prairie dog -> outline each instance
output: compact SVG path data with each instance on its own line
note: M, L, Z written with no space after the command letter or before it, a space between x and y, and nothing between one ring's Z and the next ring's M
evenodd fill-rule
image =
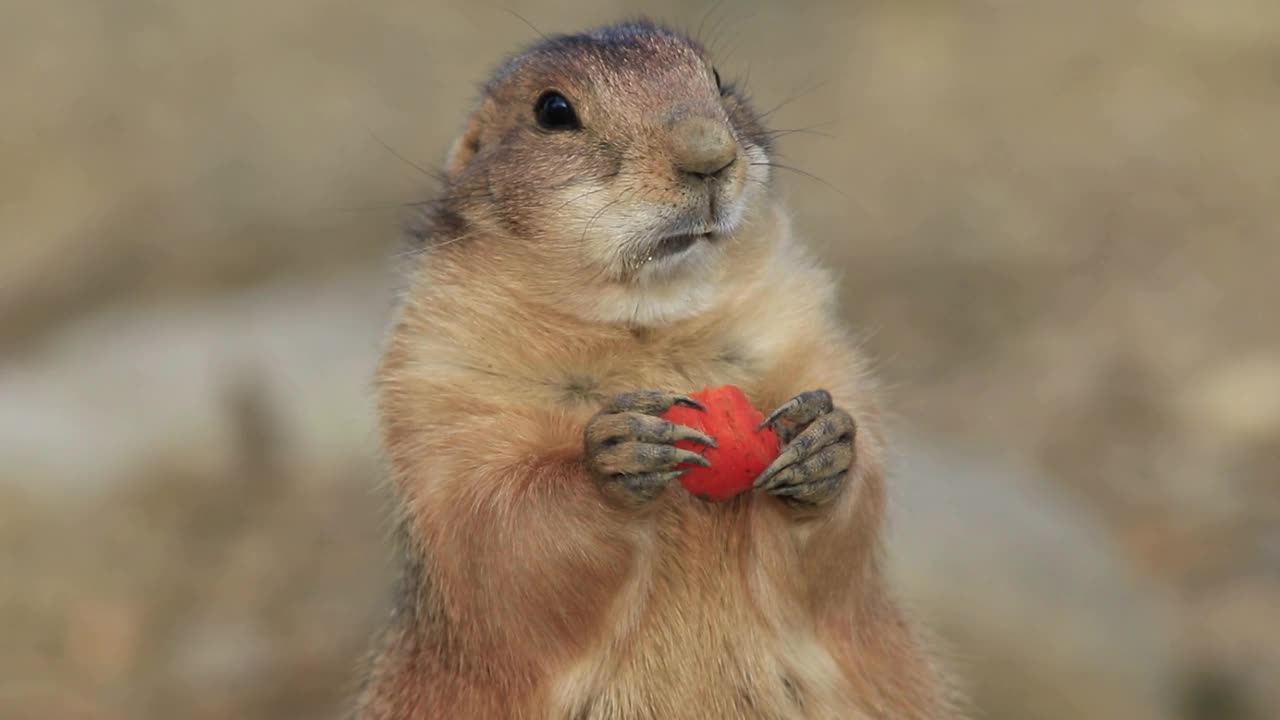
M507 61L488 83L446 161L444 189L424 217L423 243L377 374L381 428L403 529L405 566L398 606L375 653L356 716L362 720L438 718L597 720L770 718L930 720L953 717L941 681L885 585L881 556L885 453L873 383L834 312L834 281L793 237L770 172L771 135L742 92L722 80L702 46L680 34L643 20L545 40ZM736 384L767 414L785 441L781 455L746 495L716 506L691 497L676 480L689 456L672 442L704 438L657 417L692 391Z

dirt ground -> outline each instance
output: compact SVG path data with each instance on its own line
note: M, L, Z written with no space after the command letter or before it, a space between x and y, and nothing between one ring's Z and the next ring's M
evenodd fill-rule
M82 369L129 342L109 330L69 346L66 330L119 314L183 325L188 303L234 303L279 280L326 278L390 264L410 204L430 193L432 181L413 166L437 165L479 82L504 53L545 33L644 12L705 36L726 76L742 77L785 137L783 185L800 227L841 272L848 316L887 379L899 425L1041 470L1095 517L1138 575L1174 598L1176 650L1188 669L1180 696L1186 718L1280 717L1280 332L1273 314L1280 304L1280 5L1272 0L870 0L863 2L466 3L450 0L220 2L57 0L0 8L0 85L10 92L0 120L0 344L1 430L11 436L0 462L0 714L7 718L309 718L334 715L356 679L354 667L380 614L389 553L373 458L353 449L342 462L294 443L277 416L303 406L287 383L237 377L207 401L216 431L173 441L144 400L162 368L133 387L89 388ZM103 427L54 425L48 403L20 404L28 371L45 384L138 428L127 472L108 472ZM38 457L19 452L47 428L59 452ZM362 338L370 327L339 323L333 337ZM340 401L308 396L311 417ZM72 356L60 377L43 358ZM319 434L340 439L345 424Z

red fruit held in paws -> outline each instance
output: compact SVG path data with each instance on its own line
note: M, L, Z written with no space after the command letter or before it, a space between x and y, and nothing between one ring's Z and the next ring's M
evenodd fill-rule
M736 386L722 386L693 393L687 396L705 406L706 411L676 405L661 416L666 420L698 430L712 437L719 445L715 449L688 441L675 442L676 447L697 452L711 462L709 467L683 465L679 468L692 468L679 481L692 494L710 502L720 502L736 496L750 489L754 481L779 454L779 439L771 428L756 430L765 417Z

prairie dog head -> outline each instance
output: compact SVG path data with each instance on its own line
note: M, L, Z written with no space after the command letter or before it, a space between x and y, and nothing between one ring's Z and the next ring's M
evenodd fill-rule
M509 60L484 87L482 97L445 164L446 187L441 207L459 236L471 233L502 236L503 256L510 262L523 261L529 285L545 280L541 293L595 321L659 324L695 314L713 299L733 246L751 242L754 235L743 230L760 215L769 197L769 137L745 97L722 78L703 48L686 37L645 21L608 26L588 33L552 37Z

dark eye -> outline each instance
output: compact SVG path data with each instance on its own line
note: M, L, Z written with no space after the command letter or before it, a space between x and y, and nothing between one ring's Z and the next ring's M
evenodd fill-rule
M713 73L717 88L719 91L723 92L724 88L722 82L721 77L717 69L713 68Z
M536 119L539 127L548 130L572 130L581 128L580 122L572 106L566 98L557 91L547 91L541 95L535 105Z

